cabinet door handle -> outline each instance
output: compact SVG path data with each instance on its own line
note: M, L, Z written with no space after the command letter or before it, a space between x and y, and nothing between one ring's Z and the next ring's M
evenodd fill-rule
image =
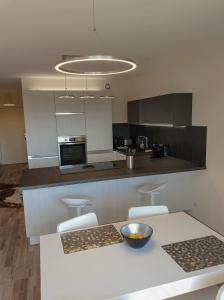
M43 156L39 155L34 155L32 156L28 156L28 159L34 159L49 158L57 158L60 156L56 155L47 155Z

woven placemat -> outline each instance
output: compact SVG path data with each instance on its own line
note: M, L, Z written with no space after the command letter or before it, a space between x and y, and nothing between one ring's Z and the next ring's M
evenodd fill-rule
M162 247L173 259L185 272L189 272L198 270L222 264L224 264L224 243L215 236L208 236L200 238L185 241L171 244L162 246Z
M61 239L63 247L64 253L67 254L75 252L97 248L114 244L119 243L123 241L123 239L120 234L114 226L115 225L103 225L105 226L100 226L87 229L84 229L66 233L61 234Z

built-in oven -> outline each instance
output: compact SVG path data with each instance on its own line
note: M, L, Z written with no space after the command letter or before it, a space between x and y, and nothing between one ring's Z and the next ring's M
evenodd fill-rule
M60 166L61 168L71 166L81 165L87 163L86 139L86 136L59 136L58 138L59 158Z

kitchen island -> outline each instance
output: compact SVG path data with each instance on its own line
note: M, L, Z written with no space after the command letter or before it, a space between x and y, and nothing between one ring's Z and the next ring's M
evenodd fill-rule
M172 157L151 158L150 155L141 156L135 157L135 169L127 169L126 165L126 161L119 161L113 162L116 168L109 170L97 171L93 171L79 172L67 174L61 174L58 167L54 167L31 169L25 170L21 181L20 186L23 190L38 188L42 188L49 187L65 185L76 184L99 181L115 179L144 176L164 174L182 172L192 171L196 170L205 169L205 166L201 166L195 163Z
M93 207L87 208L85 212L93 211L97 214L100 224L122 221L127 218L128 207L148 204L137 191L139 186L146 183L160 183L167 182L167 187L162 191L157 203L167 205L171 211L186 210L191 209L193 204L193 196L196 176L206 167L191 162L172 157L152 158L148 155L135 157L135 169L131 170L127 169L125 161L118 161L114 162L116 168L110 170L96 171L89 171L62 175L57 167L33 169L25 170L20 185L23 194L26 228L26 232L31 244L39 243L39 235L55 233L57 224L69 218L69 213L68 209L61 200L62 198L71 197L87 198L93 200Z

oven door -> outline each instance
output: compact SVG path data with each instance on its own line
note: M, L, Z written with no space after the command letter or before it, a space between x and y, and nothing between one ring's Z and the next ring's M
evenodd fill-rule
M86 143L61 143L63 144L59 144L59 152L60 166L66 166L70 165L72 166L80 164L85 164L87 163L86 150Z

